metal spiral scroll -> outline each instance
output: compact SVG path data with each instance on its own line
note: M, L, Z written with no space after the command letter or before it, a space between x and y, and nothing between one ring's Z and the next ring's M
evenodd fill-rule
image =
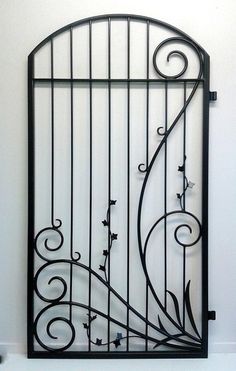
M34 247L37 254L42 260L46 261L50 261L53 259L50 259L42 254L39 250L39 240L40 238L44 239L44 243L43 244L45 249L49 252L55 252L61 249L64 243L64 238L63 234L60 229L62 225L62 221L59 219L55 219L58 221L58 225L52 225L51 227L47 227L40 230L37 234L35 238L35 240ZM58 237L59 237L59 243L55 246L50 246L49 238L47 236L46 232L51 232ZM77 255L77 257L74 257L72 251L70 255L70 256L73 261L77 261L81 259L81 255L77 250L73 253Z
M108 345L108 343L99 337L93 339L90 331L98 316L107 320L129 332L130 335L126 336L119 332L108 342L114 345L114 349L118 348L124 339L136 337L150 341L154 349L162 345L179 350L192 351L201 351L201 339L192 313L190 297L190 280L187 284L184 293L184 303L193 332L186 330L181 320L178 300L174 292L168 291L173 301L175 312L174 318L163 305L152 284L148 271L146 260L148 246L152 233L159 224L173 215L179 215L186 216L193 220L198 229L197 237L188 243L183 243L179 236L179 231L184 228L191 234L193 229L189 223L181 223L174 229L174 238L178 245L188 247L195 245L201 238L202 230L201 225L197 217L190 212L182 208L171 211L160 217L151 227L144 238L141 233L143 202L147 185L155 162L168 137L172 133L193 97L200 82L196 81L184 105L178 113L170 127L166 130L162 127L157 128L157 133L163 137L148 165L142 164L138 166L139 171L145 174L140 194L137 219L138 245L142 266L148 287L162 314L158 316L155 322L146 318L127 302L110 284L106 276L106 264L107 256L111 253L112 241L117 239L117 234L109 234L110 244L108 250L102 250L105 257L104 264L98 268L104 272L101 274L80 262L81 255L76 251L77 257L71 253L69 259L52 259L42 253L39 248L39 242L41 238L46 252L52 254L58 251L64 245L64 237L61 231L62 222L58 219L51 227L44 228L37 233L34 246L36 254L45 262L38 270L34 278L34 291L41 300L47 304L36 316L34 323L33 332L36 340L40 346L50 352L56 352L68 350L75 341L76 333L71 314L66 319L63 315L49 319L45 327L46 333L52 340L58 340L53 328L55 323L62 322L67 325L71 338L62 346L48 346L40 337L38 330L38 325L44 314L54 308L69 308L76 307L84 310L84 317L88 320L81 323L81 327L85 330L90 343L99 347ZM56 282L60 284L60 292L56 298L45 297L40 290L38 283L41 273L49 267L57 263L64 264L70 268L81 269L91 275L113 294L116 299L141 321L153 330L151 335L134 328L130 325L100 311L94 307L71 300L66 300L66 295L68 291L68 286L66 280L58 275L51 277L47 283L50 288ZM164 74L157 65L156 58L162 47L173 42L177 42L188 45L197 55L199 63L199 70L197 79L201 79L202 71L202 55L196 46L189 40L179 37L173 37L165 40L156 47L153 56L153 63L155 71L164 79L171 78L177 79L184 75L188 68L188 58L181 50L173 50L167 56L168 63L173 55L177 55L183 59L184 65L180 72L172 76ZM53 248L47 236L48 231L54 234L60 239ZM168 331L163 324L163 319L172 325L172 332ZM107 217L102 223L108 227L110 216L107 212ZM111 205L115 205L116 200L110 200L109 210ZM162 334L162 340L159 339Z
M64 237L62 233L59 228L60 228L62 224L61 219L60 222L58 226L53 226L44 228L40 230L37 234L35 238L35 242L34 244L35 250L37 254L42 260L46 261L50 261L51 259L48 258L43 255L39 250L39 239L42 238L44 239L44 243L43 244L45 249L50 252L54 252L59 250L63 245L64 241ZM49 242L49 238L47 237L47 233L49 232L53 232L58 238L59 236L59 243L55 246L54 247L50 246Z
M164 215L157 220L152 226L147 235L144 245L144 250L143 254L146 259L146 254L149 240L153 232L162 220L167 219L172 215L185 215L189 217L196 223L198 230L197 238L195 236L194 240L188 243L186 242L181 242L181 241L178 236L178 233L180 229L184 228L188 229L190 235L191 233L192 235L192 228L190 224L184 223L179 224L175 229L174 232L174 237L176 242L181 246L185 246L189 247L195 245L200 240L201 236L201 225L197 217L195 216L191 213L186 211L180 210L174 210Z
M47 345L41 340L36 328L37 328L37 324L39 319L39 315L41 317L44 311L41 311L37 317L36 318L34 326L34 334L36 339L40 346L48 351L57 352L65 351L66 350L71 347L71 346L74 342L76 336L76 332L74 326L70 320L64 317L56 317L52 319L47 323L46 328L46 332L49 337L54 340L58 339L57 335L53 335L52 329L53 325L57 322L61 322L66 323L71 332L71 337L69 341L67 341L67 344L62 346L52 347L51 347Z
M199 58L199 61L202 62L201 59L201 55L196 47L192 42L180 37L171 37L161 42L156 48L153 55L153 65L156 72L162 77L166 79L169 78L177 79L182 76L184 75L188 68L188 59L185 53L179 50L173 50L167 54L167 62L170 62L171 57L175 56L179 56L183 61L184 65L182 69L179 73L171 75L167 75L162 72L158 67L156 58L162 47L168 44L175 43L177 42L187 44L192 47L196 51ZM200 63L200 67L198 79L200 77L202 73L202 63Z

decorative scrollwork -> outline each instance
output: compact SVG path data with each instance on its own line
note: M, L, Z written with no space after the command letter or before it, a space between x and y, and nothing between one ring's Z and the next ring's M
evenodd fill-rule
M56 226L55 223L53 226L44 228L40 230L37 234L35 238L34 244L35 250L37 254L42 260L47 261L56 260L54 259L50 259L46 256L41 253L39 249L39 241L42 237L41 245L43 245L47 251L51 252L55 252L61 249L64 243L64 238L63 234L60 229L61 225L62 227L62 222L59 218L55 220L59 222ZM71 251L70 258L71 256L71 260L75 261L79 261L81 258L81 254L77 251ZM50 235L51 232L50 240L51 238L51 244L53 239L52 235L53 236L54 234L54 247L52 244L50 247L50 241L48 235ZM59 239L55 244L55 237L59 238Z
M147 168L145 164L144 163L140 163L138 166L138 170L142 173L145 173L147 170Z
M157 134L161 136L165 136L166 135L166 131L165 131L163 126L161 126L157 128Z
M163 132L163 127L162 126L157 129L157 133L163 137L152 157L145 175L140 194L138 213L138 237L140 257L147 284L155 300L157 305L162 311L165 318L169 320L172 325L181 333L191 338L192 334L186 334L186 330L181 320L178 300L176 295L169 290L167 292L170 296L172 298L175 310L176 318L173 318L160 300L155 290L150 278L146 262L146 256L149 240L154 230L161 221L165 221L172 215L183 215L186 219L186 216L191 218L198 230L198 231L194 238L189 242L183 241L180 237L180 231L188 231L189 236L193 233L192 225L185 222L178 224L174 231L174 237L179 246L188 247L195 245L200 240L202 232L201 224L196 216L182 207L181 200L187 188L191 188L194 184L192 182L186 181L186 186L182 194L179 195L180 201L180 210L171 211L166 213L157 220L151 227L143 241L141 224L142 220L142 207L147 185L155 162L159 154L163 147L167 142L168 137L170 136L193 97L197 89L199 82L196 81L188 97L185 101L183 106L176 116L171 125L168 126L168 130ZM198 49L192 42L181 37L173 37L165 40L156 47L153 57L153 64L156 71L160 76L166 79L176 79L182 76L187 71L188 65L188 61L187 57L182 51L178 50L171 51L167 56L168 63L173 55L177 55L183 59L184 66L178 74L172 75L168 75L164 73L158 68L156 59L157 54L164 45L179 42L185 44L194 50L195 54L198 56L199 68L197 78L200 79L202 72L202 57L200 52ZM185 302L186 310L194 332L199 340L200 336L193 318L190 302L189 291L190 281L186 287ZM180 167L179 171L184 171L185 167L185 163ZM165 329L160 320L159 321L159 325L161 329Z
M43 243L44 246L47 251L52 252L58 251L63 245L64 241L64 237L62 233L59 228L60 228L62 224L61 220L57 219L59 222L58 226L46 227L39 231L36 236L34 246L35 246L35 250L38 256L45 261L49 261L51 260L47 258L41 253L40 253L38 245L39 244L39 240L42 236L44 242ZM49 241L48 232L50 232L59 237L59 241L54 245L56 246L51 246L49 245Z
M74 251L72 255L71 253L71 259L74 261L79 261L81 259L81 255L78 251ZM73 256L74 253L75 255L76 253L77 257Z
M176 194L180 202L180 210L173 210L162 215L151 227L143 239L141 233L141 220L143 200L147 184L154 164L160 151L183 114L194 95L200 81L195 81L192 90L181 109L176 116L172 124L168 126L168 130L164 130L163 125L157 128L157 134L163 137L150 162L138 164L138 170L145 175L140 194L137 223L138 227L138 246L143 270L149 291L156 302L159 312L156 321L152 321L143 315L137 310L112 287L107 277L107 263L113 243L118 235L110 230L110 208L116 204L116 200L109 200L106 216L102 223L108 230L108 247L103 250L104 262L97 268L104 273L104 278L89 266L80 263L81 254L71 248L69 259L50 259L41 252L39 248L40 240L47 252L52 253L60 250L64 243L64 236L60 229L62 225L61 219L55 219L55 222L51 222L52 226L40 230L35 237L35 250L38 256L47 263L39 268L34 278L34 290L39 299L46 303L44 308L40 310L35 319L33 331L36 340L41 347L51 352L64 351L70 348L75 340L76 333L72 314L72 308L79 308L88 312L88 321L83 323L89 342L94 345L99 347L112 344L117 348L121 345L123 340L130 338L139 338L147 340L153 343L153 349L163 345L171 348L188 351L201 349L202 341L195 322L190 301L190 280L183 291L183 303L192 329L186 329L180 314L180 306L178 298L174 292L167 290L171 304L174 308L174 316L163 304L155 291L149 275L146 260L149 241L156 227L163 221L174 215L179 215L191 218L192 224L185 222L178 223L174 231L174 238L177 244L183 247L190 247L198 243L202 234L202 228L200 222L196 216L182 207L182 200L188 187L192 188L194 184L185 177L186 183L182 193ZM67 301L66 299L68 288L66 279L58 275L51 277L47 282L48 287L59 286L60 292L56 297L52 298L42 293L38 286L39 279L42 272L56 263L69 265L70 277L70 287L72 287L72 267L82 269L94 279L98 280L127 310L135 316L146 326L152 328L151 335L113 317L109 314L101 312L96 307L73 301L72 293ZM170 51L167 56L167 62L170 62L173 56L179 56L183 62L183 66L180 72L172 75L163 73L157 65L157 55L164 46L171 43L179 43L187 45L197 54L199 62L198 80L202 74L202 57L200 51L194 43L182 37L171 37L161 42L156 48L153 55L153 65L156 72L164 79L177 79L184 75L188 68L189 62L185 53L178 49ZM61 339L59 345L48 346L39 334L38 325L46 312L61 305L69 309L68 318L61 316L57 316L49 320L45 327L47 336L51 339L60 341L55 333L56 323L61 322L67 326L70 334L69 340ZM130 336L123 336L122 332L117 332L108 343L99 336L94 340L91 336L91 326L95 324L98 316L129 332ZM198 232L190 242L183 241L179 233L187 230L188 236L193 235L193 222ZM179 167L179 171L184 171L185 163ZM58 239L52 244L52 235ZM169 327L162 325L167 322ZM161 322L164 317L165 322Z
M37 342L45 349L49 351L63 351L67 349L73 344L75 337L75 329L71 319L68 319L62 316L57 316L49 321L46 326L47 335L52 339L58 339L58 337L53 334L51 329L52 325L58 321L61 321L65 323L69 326L71 333L70 340L65 344L59 346L55 344L55 346L48 346L40 337L37 329L39 321L43 318L45 313L56 307L63 306L71 308L72 306L81 308L87 311L89 310L88 321L83 323L84 330L86 329L89 340L92 344L99 346L107 345L108 343L98 337L95 341L91 339L90 332L91 323L99 316L108 320L120 327L127 329L127 324L120 321L100 311L93 307L78 302L62 300L64 298L62 294L56 299L52 299L46 298L36 290L36 294L44 301L50 303L37 314L34 325L34 332ZM157 337L148 335L147 338L149 341L154 343L153 348L155 348L163 344L171 348L188 349L199 349L200 345L199 336L196 337L190 334L181 326L179 326L181 330L179 333L172 335L162 324L159 317L159 326L147 319L133 307L115 291L113 287L98 274L87 266L81 263L62 259L52 262L47 262L41 267L35 278L35 286L36 288L40 273L49 267L58 263L63 263L73 265L90 273L112 292L113 295L135 315L142 321L156 331L157 335L161 333L164 337L161 341ZM137 337L145 339L147 335L131 326L128 327L130 333L129 338ZM196 327L192 314L189 293L190 281L186 289L186 306L191 317L191 320ZM117 334L109 343L110 344L114 344L115 348L121 345L122 340L126 340L127 336L121 336ZM56 275L51 281L60 279ZM175 300L175 308L179 307L176 304L177 298ZM170 293L173 299L175 294ZM190 340L183 339L188 336ZM177 346L176 341L181 344Z
M173 211L168 213L159 218L153 225L149 231L146 238L144 245L144 251L143 253L145 260L147 251L148 243L152 234L154 230L159 224L162 221L170 216L181 214L179 215L189 216L196 224L198 228L198 232L196 238L195 236L194 240L188 243L186 242L181 242L178 236L178 234L179 230L183 228L187 228L190 234L192 234L192 228L189 224L185 223L182 223L177 226L174 231L174 236L177 243L182 246L187 246L189 247L195 245L200 240L201 236L201 225L197 217L191 213L187 211L183 210L175 210Z
M34 279L34 289L39 298L45 302L50 302L50 303L54 302L58 302L64 298L67 292L67 284L64 278L63 278L59 276L54 276L48 280L48 284L49 286L53 283L51 282L60 282L60 283L62 286L61 294L57 294L59 295L55 298L48 298L44 296L46 295L41 294L38 285L39 278L41 273L44 269L44 266L42 266L37 272ZM58 287L58 285L54 286L57 287Z
M54 220L52 223L53 227L57 229L61 227L62 225L62 221L59 219L55 219L55 223Z
M71 346L74 342L76 334L76 332L74 326L70 320L64 317L56 317L50 320L49 321L46 326L46 332L49 337L54 340L60 340L60 344L62 344L63 340L64 339L59 339L57 335L53 335L52 330L53 325L58 322L62 322L67 325L71 332L70 340L65 344L61 345L49 346L45 344L45 340L41 340L37 330L37 326L40 318L45 311L46 310L42 310L36 318L34 325L34 335L39 345L46 350L55 352L64 351L71 347ZM65 331L64 334L68 334Z
M169 63L172 56L176 56L180 57L183 61L183 67L180 72L172 75L171 74L167 75L161 71L157 64L157 55L162 47L164 46L173 43L183 43L187 45L192 49L194 50L198 57L199 61L199 70L198 77L199 79L202 73L202 62L201 55L199 51L195 45L190 41L184 38L180 37L171 37L161 42L156 48L153 54L153 65L155 70L158 74L159 75L165 79L177 79L182 76L183 76L186 71L187 71L189 62L187 57L185 53L180 50L174 50L168 53L167 57L166 58Z

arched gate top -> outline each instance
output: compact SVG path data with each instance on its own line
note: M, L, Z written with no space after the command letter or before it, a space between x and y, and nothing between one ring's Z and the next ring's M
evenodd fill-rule
M154 25L163 27L170 30L174 32L178 35L191 42L204 56L204 57L208 57L208 55L204 48L203 48L197 43L188 35L184 32L173 26L167 23L157 19L140 15L128 14L107 14L103 15L99 15L82 19L71 23L55 31L38 44L32 51L28 57L31 58L48 42L53 38L71 29L81 25L88 24L91 22L96 22L103 21L109 19L129 19L135 21L144 22L148 22Z

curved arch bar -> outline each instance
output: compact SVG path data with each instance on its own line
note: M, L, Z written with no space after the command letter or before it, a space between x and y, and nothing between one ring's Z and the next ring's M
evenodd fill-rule
M132 14L124 14L108 14L95 16L82 19L71 23L55 31L39 43L32 51L29 56L31 58L48 42L53 38L64 32L68 31L72 28L91 22L97 22L110 19L124 19L137 20L143 22L148 22L151 24L165 28L170 30L174 32L189 41L193 43L199 50L202 53L206 56L208 55L204 48L203 48L187 34L179 29L163 21L155 19L155 18Z

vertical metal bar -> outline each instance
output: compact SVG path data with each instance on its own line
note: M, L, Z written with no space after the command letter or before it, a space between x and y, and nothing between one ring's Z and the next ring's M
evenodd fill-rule
M209 87L210 65L210 58L205 52L204 56L204 60L203 75L204 79L203 102L203 117L202 148L202 328L203 350L204 356L207 357L208 351L208 167L209 145Z
M148 169L149 163L149 82L147 81L146 86L146 170ZM146 76L147 80L149 79L149 43L150 25L149 21L147 21L146 38ZM146 315L146 320L148 320L148 314L149 298L149 294L148 283L146 279L146 306L145 310L146 312L145 317ZM146 336L145 345L145 349L147 352L148 348L148 342L147 338L148 334L148 326L146 321L145 332Z
M130 265L129 267L130 261L130 83L128 80L127 85L127 302L129 305L130 289ZM128 16L127 21L127 78L130 79L130 19ZM126 348L129 352L129 332L127 328L127 339ZM129 327L129 310L127 306L127 327Z
M167 307L167 221L165 216L164 221L164 304L165 310ZM167 210L167 139L166 137L164 148L164 213L166 216ZM168 127L168 82L165 82L165 134L166 134Z
M110 221L111 223L110 211L111 205L110 207L111 193L111 84L109 80L108 85L108 204L109 212L108 235L108 283L110 286L110 255L109 250L110 252L111 234L111 230ZM109 17L108 19L108 79L112 78L111 77L111 22ZM108 319L107 339L108 345L108 352L110 349L110 320ZM108 317L110 317L110 291L108 288Z
M183 119L183 161L182 159L184 167L183 168L183 209L185 210L186 203L185 194L184 189L185 191L185 185L186 179L185 181L186 171L185 167L186 155L186 109L184 110ZM186 101L186 82L184 82L184 100L183 104L185 105Z
M89 119L90 145L89 143L90 149L90 158L89 163L90 161L89 180L90 183L89 188L89 307L91 307L91 274L92 252L92 153L92 99L92 83L90 80L89 87ZM92 79L92 22L90 19L89 24L89 78ZM88 348L90 352L91 350L91 344L88 338ZM91 311L89 309L89 316L91 315ZM90 332L90 337L91 335L91 326L89 330Z
M54 80L53 82L54 74L54 63L53 42L53 38L51 38L50 42L51 62L51 80L52 78L51 85L51 225L54 226Z
M27 341L28 345L27 350L28 357L30 357L34 350L33 324L34 320L34 286L33 282L34 274L34 241L35 219L35 154L34 150L35 146L35 122L34 111L35 107L34 100L34 84L33 80L34 76L34 56L30 55L28 59L28 268L27 283L28 287L27 310L28 321L27 328Z
M74 212L73 207L74 185L74 172L73 174L74 168L74 146L73 133L74 135L73 128L74 121L73 114L73 82L71 82L70 89L70 99L71 129L71 139L70 137L71 145L71 197L70 204L71 202L70 209L71 207L70 224L70 256L73 261L73 210ZM71 26L70 31L70 76L72 80L73 78L73 30ZM71 303L72 302L73 292L73 264L70 264L70 303ZM72 305L70 304L70 322L72 319Z
M185 330L185 292L186 276L186 246L183 246L183 289L182 287L183 291L183 313L182 317L183 323L183 327Z
M185 109L183 116L183 160L182 158L183 164L183 210L185 210L186 203L185 196L185 192L186 172L185 166L186 156L186 111ZM185 293L186 273L186 246L183 246L183 316L183 328L185 328ZM186 98L186 82L184 82L184 99L183 103L185 106Z
M149 82L148 80L146 84L146 168L148 168L149 162ZM147 31L146 38L146 78L149 80L149 39L150 29L150 24L148 20L147 23L147 28L146 33Z

